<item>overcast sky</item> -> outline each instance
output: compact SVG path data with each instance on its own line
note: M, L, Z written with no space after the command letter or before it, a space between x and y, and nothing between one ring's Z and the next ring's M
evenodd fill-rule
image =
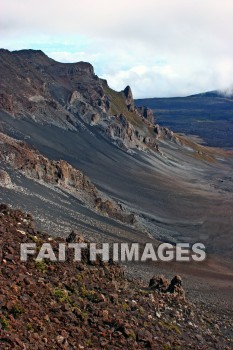
M96 72L100 76L107 79L111 87L121 91L126 85L131 85L135 98L146 97L182 96L215 89L223 89L233 85L233 0L133 0L11 0L1 0L0 25L0 47L12 50L26 48L41 49L52 58L64 62L87 61L93 64Z

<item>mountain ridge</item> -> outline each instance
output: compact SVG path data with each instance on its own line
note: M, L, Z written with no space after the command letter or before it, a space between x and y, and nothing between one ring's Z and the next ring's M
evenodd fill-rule
M230 90L220 91L213 91L197 94L185 97L160 98L142 99L136 100L136 105L139 106L148 105L153 111L156 116L157 121L161 126L169 128L176 132L191 135L198 136L199 140L212 147L221 147L227 149L233 149L233 144L231 135L233 134L233 99Z
M133 99L132 92L128 86L124 91L117 93L113 93L113 90L108 87L107 82L97 77L91 64L86 62L68 63L60 63L51 59L41 51L27 50L20 51L4 51L0 58L2 63L0 67L2 78L2 83L0 83L0 107L12 114L32 118L43 123L52 123L59 126L67 128L74 129L84 122L90 124L99 124L104 134L115 140L118 145L124 147L144 147L148 144L153 147L153 142L150 138L156 138L156 134L147 129L154 124L152 118L147 118L148 114L142 115L140 109L136 109L132 103ZM116 103L111 105L111 99L116 99L120 108L116 108ZM4 59L5 55L11 64L9 67ZM8 78L7 86L4 82L4 75ZM108 118L111 112L116 118ZM16 87L15 84L15 74L18 80ZM127 123L127 131L123 132Z

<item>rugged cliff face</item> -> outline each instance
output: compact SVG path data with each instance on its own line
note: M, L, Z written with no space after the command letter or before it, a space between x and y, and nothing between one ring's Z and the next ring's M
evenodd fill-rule
M0 84L0 107L16 118L22 117L30 118L39 123L53 124L65 129L77 130L86 123L99 128L103 134L119 146L125 149L134 148L145 149L149 146L155 149L157 134L154 129L154 119L153 112L146 108L136 108L134 102L133 95L129 85L121 92L117 92L109 88L107 82L97 77L92 66L88 63L82 62L70 64L60 63L53 60L40 51L28 50L16 51L0 50L0 73L2 78Z
M123 150L128 151L133 149L159 151L159 140L168 139L183 144L182 140L166 128L161 127L157 124L152 109L145 107L136 108L130 86L119 92L112 90L108 85L107 81L99 78L94 72L93 66L87 62L69 63L59 63L48 57L41 50L24 50L11 52L3 49L0 52L0 109L5 111L14 118L21 118L31 120L44 125L53 125L68 130L78 131L84 129L87 125L91 126L108 139Z

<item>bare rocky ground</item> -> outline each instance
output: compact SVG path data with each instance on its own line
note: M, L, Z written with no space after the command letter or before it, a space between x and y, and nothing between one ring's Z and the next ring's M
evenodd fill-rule
M162 276L151 278L145 284L135 279L126 278L121 267L111 262L104 263L100 260L94 263L89 260L88 250L83 252L82 263L73 263L73 255L69 253L67 261L62 263L45 261L37 262L32 258L24 263L19 261L19 243L36 243L39 249L43 242L50 242L57 254L57 243L66 242L61 238L55 240L45 234L40 233L36 230L31 216L18 210L12 210L4 205L0 205L0 223L1 261L0 276L1 284L0 307L0 345L3 350L14 349L137 349L230 349L232 344L228 333L222 330L228 319L223 320L201 305L194 305L186 299L181 279L178 275L169 282ZM73 234L68 238L74 242L83 242L83 237Z

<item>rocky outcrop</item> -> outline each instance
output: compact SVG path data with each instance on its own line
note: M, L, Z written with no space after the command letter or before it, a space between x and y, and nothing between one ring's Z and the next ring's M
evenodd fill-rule
M69 102L71 105L80 100L82 100L82 94L81 96L80 92L76 91L74 91L71 95Z
M157 123L154 127L154 132L157 138L159 138L161 135L161 129L159 125Z
M94 125L99 123L101 118L99 114L92 114L91 119L92 124L94 124Z
M135 107L134 102L132 91L130 87L131 86L127 86L123 91L123 92L125 99L127 107L129 111L133 112Z
M3 134L0 134L0 138L1 142L0 147L1 153L0 158L22 172L27 176L34 179L43 181L53 185L59 185L63 187L72 188L76 190L83 191L91 196L97 191L88 178L80 171L74 168L65 161L52 161L45 157L44 157L38 152L32 149L24 142L15 140Z
M2 109L13 114L14 112L14 107L15 107L14 105L13 96L5 93L3 92L4 93L0 93L0 109Z
M109 200L105 200L105 201L99 197L95 200L96 209L102 212L107 213L107 215L114 218L126 223L133 224L135 223L135 218L134 214L125 214L120 211L119 210L114 204L113 202Z
M174 277L169 284L169 282L163 275L159 275L151 278L149 284L149 288L153 289L151 290L156 290L163 293L176 293L179 295L184 297L185 296L185 292L182 286L182 280L180 276L178 275L174 276Z
M143 117L149 124L154 125L155 121L155 119L153 111L149 108L142 106L144 107L138 107L138 111L140 112Z
M134 129L132 125L128 122L126 117L122 114L118 115L116 115L114 119L108 127L107 130L107 135L109 135L112 139L116 139L116 138L120 139L126 143L124 144L129 144L129 142L133 140Z
M135 220L134 215L122 211L121 207L115 202L104 197L97 189L87 176L85 176L82 172L63 160L58 161L50 160L28 146L25 142L16 140L10 137L0 133L0 160L9 164L15 169L19 170L26 176L35 180L41 181L52 186L56 186L60 187L64 190L73 193L87 205L108 216L126 223L133 224ZM3 171L2 176L5 180L1 182L7 183L7 175Z
M72 230L71 232L66 239L66 242L69 243L84 243L85 241L84 236L79 233L78 231Z
M0 170L0 186L7 188L12 188L12 184L10 176L7 172L1 169Z

